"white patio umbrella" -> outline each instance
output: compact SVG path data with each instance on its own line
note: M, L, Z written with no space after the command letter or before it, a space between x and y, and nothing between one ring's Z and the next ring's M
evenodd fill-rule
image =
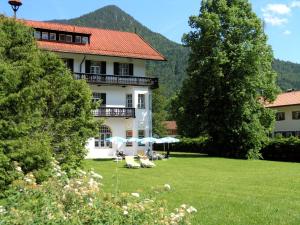
M171 143L175 143L180 142L180 140L176 138L170 137L165 137L160 139L159 138L159 143L164 143L164 152L165 150L165 143L168 143L168 151L169 149L169 144Z

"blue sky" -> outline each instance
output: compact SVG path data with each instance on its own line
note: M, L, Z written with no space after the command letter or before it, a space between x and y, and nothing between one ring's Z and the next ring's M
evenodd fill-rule
M189 15L198 15L200 4L200 0L111 0L52 0L48 1L34 0L22 0L23 4L18 13L19 18L38 20L63 19L73 18L90 12L107 5L116 5L125 11L146 26L152 30L160 33L172 40L180 43L182 34L189 31L188 20ZM284 60L300 63L300 28L299 24L300 18L300 0L251 0L254 11L262 18L266 21L266 32L269 37L269 44L272 45L275 57ZM12 15L12 11L6 1L0 0L0 12L8 15Z

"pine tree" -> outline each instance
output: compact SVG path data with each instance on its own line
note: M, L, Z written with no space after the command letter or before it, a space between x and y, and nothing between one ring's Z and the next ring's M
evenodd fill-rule
M273 54L271 48L267 43L267 38L263 30L262 21L256 16L247 0L202 0L199 16L192 16L189 21L192 31L183 38L185 44L191 48L188 70L188 77L176 100L178 128L183 135L195 137L204 133L210 136L214 154L246 158L260 158L259 151L266 140L268 134L271 130L274 119L274 115L271 110L264 108L262 101L273 101L278 91L276 84L276 74L272 69Z

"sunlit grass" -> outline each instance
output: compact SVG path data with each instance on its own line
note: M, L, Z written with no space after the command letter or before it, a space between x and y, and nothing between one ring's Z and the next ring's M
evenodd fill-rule
M287 225L300 224L300 164L296 163L289 163L265 161L252 161L216 158L194 155L181 155L179 154L166 161L156 161L157 167L150 169L130 169L124 168L124 162L117 163L110 161L98 161L88 160L84 162L85 168L93 168L104 177L103 183L105 190L114 192L119 191L135 192L146 191L158 185L171 184L172 191L161 196L168 200L170 209L173 209L184 203L190 204L199 209L193 224L214 224L212 225L221 224L260 224L264 225L269 224Z

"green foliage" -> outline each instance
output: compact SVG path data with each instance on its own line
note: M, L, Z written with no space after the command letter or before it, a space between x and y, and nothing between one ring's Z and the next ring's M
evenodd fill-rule
M0 34L1 40L0 49L0 161L1 166L0 175L1 190L16 177L12 166L16 161L25 172L34 172L38 179L41 180L47 177L50 160L52 156L56 157L65 169L75 168L84 157L85 151L84 145L88 137L92 135L97 125L94 121L91 112L92 106L90 89L85 82L74 80L70 72L56 55L39 50L33 37L33 30L12 19L0 17Z
M276 137L278 138L271 139L269 143L262 149L262 155L264 159L270 160L289 161L296 162L300 162L300 139L296 137L282 138L284 137Z
M154 149L157 150L161 151L166 150L169 148L170 152L178 152L197 153L207 153L208 147L207 145L209 140L208 137L202 136L201 137L193 138L182 138L181 137L180 142L168 144L154 144Z
M211 146L215 154L241 158L250 158L255 159L260 158L259 150L267 139L267 135L271 131L274 118L273 112L262 105L261 100L273 101L278 91L276 84L276 74L272 69L273 56L271 48L267 43L267 38L263 31L262 22L252 11L250 3L246 0L229 1L225 0L202 1L200 15L190 17L189 24L193 30L184 37L185 42L191 49L188 71L189 76L177 98L178 123L182 133L187 136L194 137L207 133L211 139Z
M165 95L163 94L163 90L161 86L160 88L153 91L152 100L152 108L153 108L152 112L152 116L153 120L152 119L153 127L153 134L160 136L164 136L166 133L166 129L163 123L163 121L165 121L167 117L166 107L167 105L167 101Z
M88 172L80 171L74 173L74 176L69 179L57 164L54 163L54 168L52 169L53 177L39 186L35 181L35 177L31 174L25 174L20 173L24 178L14 182L8 193L4 206L0 206L0 225L27 224L122 224L126 225L135 224L188 224L192 213L196 210L192 207L183 206L177 212L171 213L166 207L166 202L161 200L157 200L158 194L148 193L119 193L113 194L102 191L100 182L102 176L92 171ZM161 193L170 191L163 187L159 187L154 190Z

